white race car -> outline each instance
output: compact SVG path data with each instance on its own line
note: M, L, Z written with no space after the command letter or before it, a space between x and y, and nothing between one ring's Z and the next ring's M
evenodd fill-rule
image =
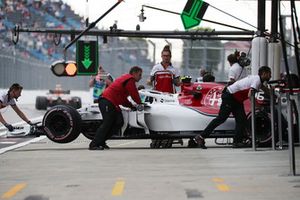
M182 105L179 99L179 94L172 94L149 90L139 90L140 94L145 103L143 109L133 110L126 108L122 108L124 123L121 129L115 133L111 139L152 139L151 148L167 147L171 147L174 141L185 138L190 138L189 143L189 147L196 146L192 138L197 134L201 133L207 125L217 114L205 113L194 107ZM89 139L93 138L97 129L103 120L97 104L93 104L77 110L71 107L63 105L54 106L45 113L42 124L43 130L49 139L55 142L62 143L67 143L76 139L81 133ZM230 117L226 122L217 128L211 137L216 138L230 138L234 136L235 123L233 118ZM195 93L193 98L200 100L201 97Z
M124 123L121 129L115 132L111 139L152 139L151 148L171 147L174 141L185 138L190 139L188 145L190 147L196 146L192 138L197 134L201 133L211 120L215 118L218 114L221 101L221 94L225 85L221 83L184 83L181 87L181 91L176 94L172 94L149 90L140 90L139 92L141 97L145 103L143 109L132 110L128 108L122 108ZM62 105L54 106L45 113L41 126L37 129L39 133L45 134L51 140L58 143L67 143L76 139L81 133L89 139L93 138L97 129L102 122L102 116L96 103L76 110L68 105ZM269 113L261 106L255 115L256 119L256 141L263 146L271 143L271 131ZM235 122L233 117L229 117L226 122L216 128L214 132L209 136L212 138L231 138L234 136ZM249 102L245 102L245 108L248 119L248 123L246 128L248 132L248 138L251 134L251 115ZM259 93L256 99L263 100L263 96ZM264 100L260 104L264 105Z

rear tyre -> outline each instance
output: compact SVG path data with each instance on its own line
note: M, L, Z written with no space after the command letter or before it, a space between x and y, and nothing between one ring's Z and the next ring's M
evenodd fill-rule
M52 108L45 113L43 120L43 126L47 137L52 141L59 143L68 143L74 140L79 136L81 128L81 117L80 115L74 108L62 105L57 105Z
M90 132L84 132L82 133L87 139L92 140L93 140L96 134L95 135L95 131L94 133Z
M271 123L270 114L264 111L257 109L255 112L255 116L256 130L255 135L257 144L262 147L266 147L271 145L272 141L271 127ZM252 137L252 123L251 121L252 113L249 113L247 116L247 133L250 140ZM276 136L275 140L275 142L277 138Z
M98 122L82 123L81 129L81 133L88 139L93 140L96 134L97 129L99 128L102 123L102 121L96 121Z
M38 110L46 110L47 108L47 98L42 96L38 96L36 97L35 108Z

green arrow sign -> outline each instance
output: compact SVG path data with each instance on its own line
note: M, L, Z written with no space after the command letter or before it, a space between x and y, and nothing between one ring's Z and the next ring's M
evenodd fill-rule
M90 59L90 46L88 45L84 45L84 59L85 60L81 61L85 68L88 69L92 63L92 61Z
M199 25L209 4L205 2L202 0L188 0L182 13L181 14L181 18L185 29L189 29L191 28Z
M76 46L76 55L77 71L77 75L93 75L97 74L98 64L98 45L97 41L87 41L83 40L81 41L77 41Z

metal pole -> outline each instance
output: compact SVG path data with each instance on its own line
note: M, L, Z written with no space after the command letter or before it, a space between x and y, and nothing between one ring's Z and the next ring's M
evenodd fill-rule
M257 8L258 12L257 18L258 26L258 32L259 30L258 36L263 36L265 31L265 10L266 0L261 0L257 1L258 3L258 10Z
M272 143L272 150L275 150L275 112L274 97L274 89L271 85L270 92L270 102L271 118L271 127Z
M117 6L123 1L119 0L117 0L119 1L115 4L101 16L94 22L93 22L83 31L75 38L64 48L64 52L65 51L72 45L83 35L91 29L95 27L95 25L109 13Z
M297 96L298 102L297 100L296 107L296 108L298 112L298 142L300 145L300 115L299 117L300 113L299 114L300 106L300 93L298 93Z
M215 7L210 4L209 5L209 6L227 15L234 18L235 19L248 25L252 27L257 29L258 28L253 25L245 21L240 19L241 18L236 17L229 13ZM264 1L265 4L265 0L261 0L257 2Z
M203 41L203 45L205 48L203 50L203 55L202 64L205 68L206 70L210 69L209 70L212 74L212 67L207 64L208 63L207 60L208 57L207 54L208 56L207 51L208 53L207 48L207 41Z
M114 31L108 30L96 30L94 29L84 34L88 35L92 35L116 37L149 37L158 36L161 38L170 38L170 36L193 36L193 39L198 39L198 38L194 36L211 36L204 39L208 39L215 36L222 36L217 38L219 38L223 40L224 36L238 36L236 35L243 36L248 36L246 37L249 41L251 36L252 39L255 33L254 31L211 31L207 32L203 31L147 31L125 30L118 30ZM80 30L59 30L51 28L47 29L37 29L21 28L20 27L19 32L25 32L32 33L30 32L39 33L46 33L69 34L79 35L82 32L81 28Z
M228 27L231 28L233 28L245 31L249 31L250 30L238 27L232 25L226 24L219 22L214 21L202 18L201 20L204 21L215 24ZM176 12L155 7L152 6L142 5L142 9L143 11L144 7L152 9L157 10L164 12L170 13L172 14L181 15L181 13ZM253 28L257 29L258 28L250 24L245 21L241 20L241 19L234 16L213 6L212 5L208 5L211 7L225 14L229 15L229 16L234 18L253 27Z
M280 90L279 92L279 98L277 106L277 111L278 127L278 133L279 143L279 147L277 148L282 149L283 149L283 145L282 132L282 122L281 115L282 109L281 111L282 107L281 104L281 100L282 94Z
M278 37L277 35L278 33L278 12L279 4L279 0L272 0L271 7L271 39L270 37L271 42L276 42Z
M292 106L290 97L290 93L288 91L287 96L287 111L288 129L289 153L290 172L290 174L294 176L296 175L295 162L295 157L294 140L293 127L293 123Z
M252 89L251 92L251 114L252 112L251 118L251 122L252 138L252 150L255 151L256 151L256 139L255 134L256 130L255 129L255 90Z
M221 54L221 61L222 67L221 65L222 69L221 67L221 73L222 75L225 74L225 63L226 65L225 61L226 63L225 59L225 55L226 51L225 53L225 48L224 46L220 52ZM226 81L224 76L222 81Z
M90 26L89 25L89 9L88 0L86 0L86 13L85 11L86 17L85 15L86 19L85 21L86 23L86 27Z
M156 57L155 59L156 55L156 45L153 41L149 40L148 41L153 47L153 65L157 64L156 63Z

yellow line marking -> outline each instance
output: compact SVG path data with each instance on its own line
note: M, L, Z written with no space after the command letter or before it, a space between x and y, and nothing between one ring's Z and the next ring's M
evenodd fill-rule
M118 180L115 184L112 190L112 196L121 196L123 192L125 184L125 181L123 180Z
M25 188L27 184L25 183L22 183L18 184L13 187L8 191L2 195L2 199L8 199L16 195L16 193L20 191L24 188Z
M215 177L216 178L212 178L212 180L216 185L217 189L222 192L228 192L230 191L230 187L226 184L223 182L225 182L223 178Z
M216 183L223 183L224 181L224 179L220 178L213 178L212 181Z
M219 191L225 192L229 192L230 191L230 187L226 184L218 184L216 185Z

